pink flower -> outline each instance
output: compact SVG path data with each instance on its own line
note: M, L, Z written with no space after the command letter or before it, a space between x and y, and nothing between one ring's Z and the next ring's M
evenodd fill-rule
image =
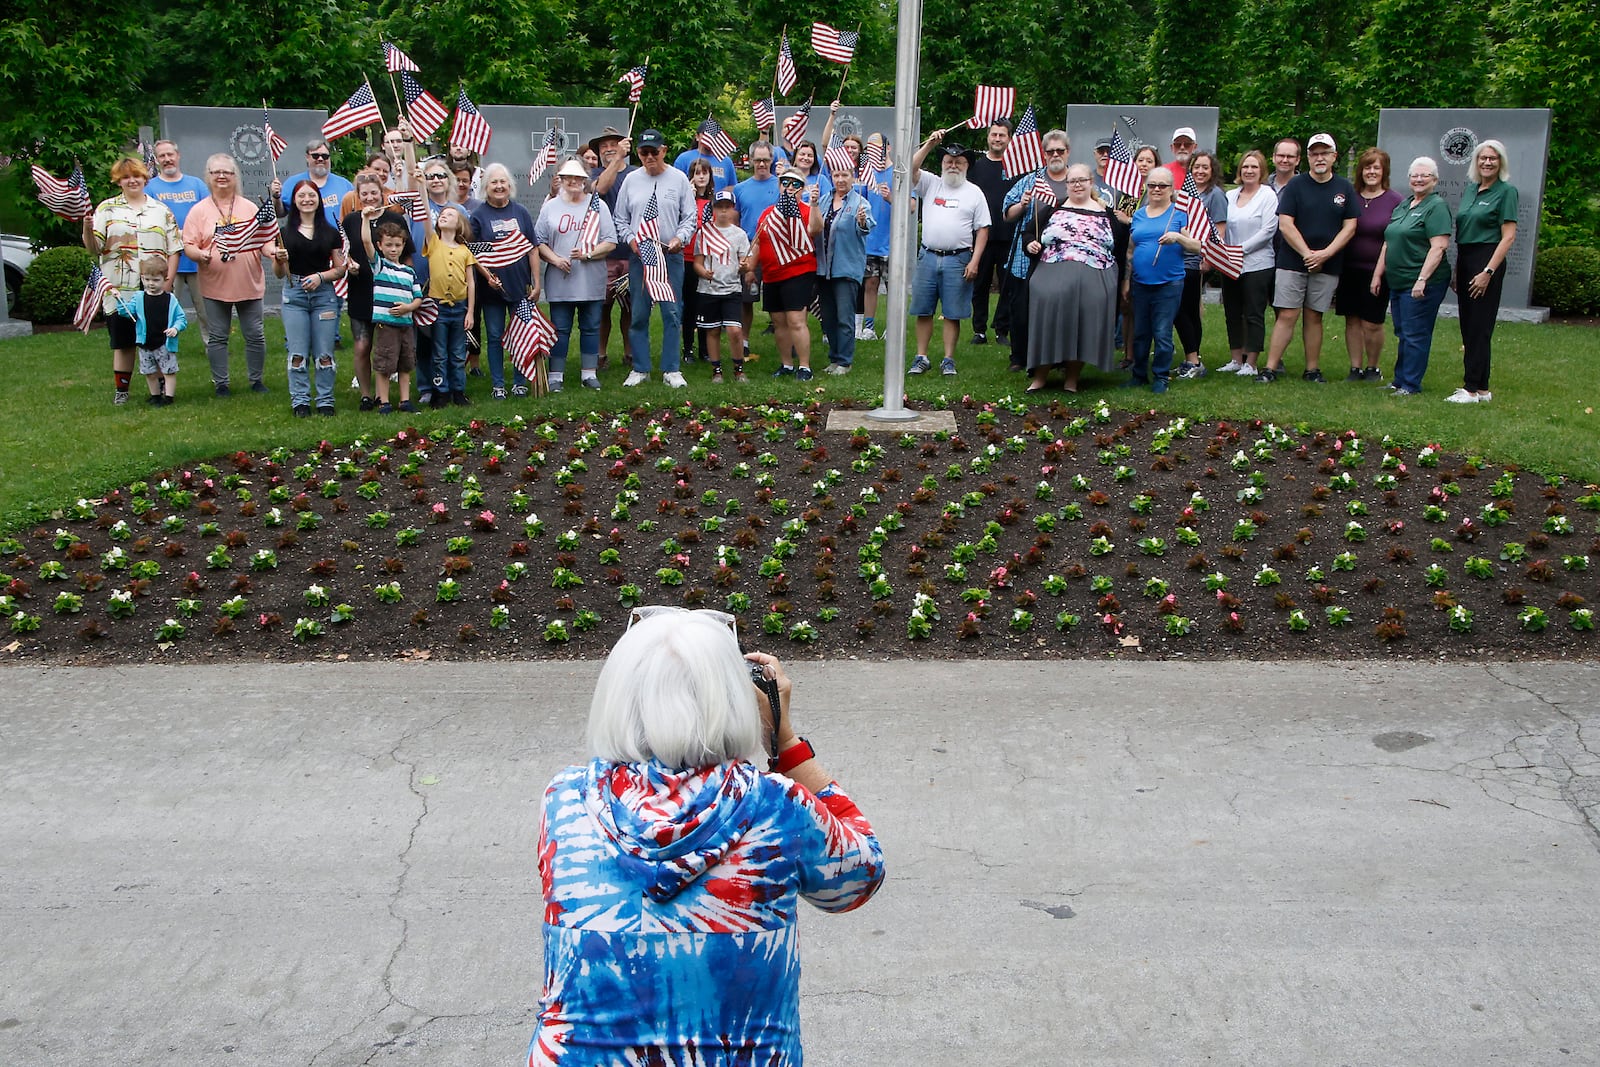
M495 523L496 517L491 510L484 510L478 516L479 520L483 522L491 525Z
M977 614L974 612L969 612L966 617L967 622L976 624L979 620Z
M1170 607L1175 607L1177 602L1176 594L1169 594L1162 598L1161 604L1162 603Z
M1334 444L1334 451L1338 452L1342 452L1344 447L1342 440L1336 440Z
M409 437L406 431L402 430L396 434L395 440L399 443L403 443L409 440Z
M1398 473L1402 474L1406 473L1408 469L1405 463L1401 462L1397 468Z
M432 513L436 515L443 515L447 513L447 505L442 502L439 502L432 505Z
M1227 594L1223 589L1218 589L1215 593L1216 598L1219 602L1223 602L1227 599Z

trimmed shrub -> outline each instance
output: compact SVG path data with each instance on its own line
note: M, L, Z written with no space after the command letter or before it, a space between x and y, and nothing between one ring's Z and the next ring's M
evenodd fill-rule
M82 247L64 246L44 250L30 264L19 295L18 315L39 324L61 324L70 322L77 308L91 269L96 260Z
M1579 315L1600 312L1600 249L1578 246L1569 246L1544 250L1537 254L1532 290L1532 300L1535 305L1548 307L1557 314Z

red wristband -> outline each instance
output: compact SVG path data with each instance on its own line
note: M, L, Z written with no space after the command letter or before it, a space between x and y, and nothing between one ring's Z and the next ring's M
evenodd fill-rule
M785 774L810 760L815 758L815 752L809 741L800 737L796 742L781 752L772 769L776 772Z

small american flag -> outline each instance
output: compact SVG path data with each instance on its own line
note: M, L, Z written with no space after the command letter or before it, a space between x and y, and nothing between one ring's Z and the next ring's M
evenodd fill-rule
M263 197L254 216L247 221L231 223L217 228L213 249L225 259L254 252L278 239L279 234L274 204L270 197Z
M72 321L74 326L83 332L87 333L96 315L101 309L104 297L112 291L113 286L100 270L99 265L91 266L87 282Z
M351 248L347 234L341 224L339 228L341 239L341 252L347 269L333 283L333 289L336 296L342 300L348 299L349 283L348 274L351 252Z
M791 154L796 151L801 142L804 141L809 122L809 116L813 99L810 98L789 118L784 121L782 131L782 141Z
M824 165L830 173L836 169L849 173L854 173L855 165L843 143L827 148L824 154Z
M503 337L504 349L511 354L513 365L525 378L532 379L540 359L548 354L557 336L553 326L533 302L524 297L512 308Z
M797 82L798 76L794 58L785 30L781 36L777 65L777 89L786 97L792 90Z
M642 64L633 67L622 75L618 80L618 84L625 84L629 86L628 97L630 103L638 103L641 98L648 71L647 66Z
M812 26L812 43L818 54L825 59L846 65L852 62L854 52L859 42L859 31L840 31L824 23L814 22Z
M664 254L657 241L640 239L638 253L643 269L647 293L650 299L662 303L675 303L678 295L673 288L663 258Z
M1055 205L1058 201L1054 186L1048 176L1047 170L1041 167L1038 172L1035 182L1032 188L1033 202L1037 205Z
M402 211L412 220L426 224L431 223L432 216L422 193L418 191L402 191L388 193L390 205Z
M697 132L697 142L707 153L719 157L732 157L737 153L738 147L725 131L719 122L711 115L699 125Z
M812 252L813 247L804 217L794 196L788 193L780 193L772 215L766 217L773 221L764 228L772 243L775 256L779 265L786 265Z
M488 269L497 269L507 267L526 257L534 247L520 228L515 228L508 233L492 241L468 242L468 248L472 252L480 265Z
M383 41L383 47L386 69L390 74L404 71L419 72L420 68L402 51L389 42Z
M1190 170L1187 174L1174 202L1177 208L1189 216L1183 232L1201 243L1202 265L1212 267L1232 279L1237 279L1242 272L1243 258L1242 246L1226 244L1218 234Z
M696 252L720 261L725 260L731 255L731 245L713 223L713 204L707 203L701 208L696 237Z
M758 132L772 129L775 124L774 98L770 96L766 98L753 101L752 106L752 114Z
M1122 136L1119 130L1114 129L1105 174L1105 181L1113 188L1127 196L1138 197L1143 193L1144 177L1133 163L1133 154L1128 143Z
M556 164L561 142L561 134L557 128L551 127L547 131L540 150L535 156L530 167L529 178L530 186L539 181L548 168Z
M274 162L279 160L288 147L286 140L273 128L265 107L263 113L263 133L268 145Z
M81 166L75 164L73 171L66 180L55 178L37 164L31 166L32 176L38 189L38 198L51 212L69 221L80 221L91 213L92 205Z
M401 84L411 125L417 138L424 140L430 139L448 117L448 112L439 100L424 90L408 71L401 71Z
M414 325L418 327L429 327L437 321L440 310L438 302L430 297L424 297L413 316Z
M458 147L470 153L481 154L487 150L491 137L491 129L462 87L458 92L457 110L451 133L451 147Z
M1001 118L1009 118L1014 110L1016 91L1014 87L1002 87L978 85L975 94L974 114L967 124L972 129L986 128L995 120Z
M650 199L641 215L635 230L636 238L640 243L659 241L659 211L656 193L653 191Z
M586 212L582 220L579 236L574 247L574 253L582 255L591 255L600 243L601 231L601 217L602 201L597 194L591 193Z
M867 181L876 175L885 165L885 153L883 144L881 140L875 140L867 143L861 162L861 168L858 174L858 180Z
M322 135L330 140L340 137L380 121L381 116L370 85L365 82L348 98L347 102L330 115L322 128Z
M1016 127L1002 157L1003 178L1010 179L1039 168L1044 164L1041 141L1034 106L1030 103Z

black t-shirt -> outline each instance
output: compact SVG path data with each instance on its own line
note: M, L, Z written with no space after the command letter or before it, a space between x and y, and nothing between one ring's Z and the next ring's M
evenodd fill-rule
M1016 223L1004 219L1003 204L1006 195L1014 181L1007 181L1003 174L1003 161L992 160L985 154L981 154L969 164L968 180L982 189L988 204L991 221L990 241L1008 241Z
M1278 215L1291 217L1307 247L1314 251L1327 247L1339 233L1346 219L1358 219L1361 212L1355 188L1349 180L1336 175L1321 184L1308 174L1301 174L1291 180L1279 194ZM1306 270L1303 258L1286 241L1281 230L1274 240L1276 268L1302 272ZM1342 250L1322 265L1321 272L1330 275L1339 275L1344 255Z
M301 233L298 223L286 218L283 224L281 238L288 255L288 268L293 275L301 277L328 270L331 265L333 253L341 247L339 232L331 227L318 227L310 239Z
M170 305L171 295L167 293L154 294L142 293L146 332L144 342L139 346L150 351L164 347L167 341L165 334L170 316Z
M361 267L359 271L349 276L347 308L351 317L364 323L371 324L373 285L371 267L362 241L360 227L364 220L360 211L356 210L347 215L341 223L350 245L350 259ZM406 233L401 261L409 266L416 252L407 219L391 209L385 209L381 215L370 223L374 249L378 247L378 227L389 221L400 226Z

